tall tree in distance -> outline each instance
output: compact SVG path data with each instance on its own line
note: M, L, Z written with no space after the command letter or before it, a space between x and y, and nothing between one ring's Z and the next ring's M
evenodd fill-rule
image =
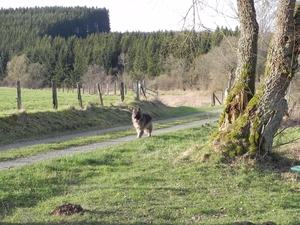
M160 71L160 67L159 62L160 62L160 58L158 50L159 49L158 42L157 42L154 40L160 37L158 35L156 36L153 35L149 37L146 48L147 66L147 74L151 77L159 76Z

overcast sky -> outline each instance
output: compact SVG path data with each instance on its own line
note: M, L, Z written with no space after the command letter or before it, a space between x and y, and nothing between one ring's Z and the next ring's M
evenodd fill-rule
M128 31L140 31L144 32L172 30L179 31L184 27L186 29L192 29L193 25L193 11L191 8L194 0L91 0L37 0L1 0L0 7L5 8L32 7L39 6L39 7L50 6L85 6L90 7L105 8L109 10L110 15L111 31L123 32ZM225 0L204 0L214 6L198 5L195 11L201 12L199 14L195 14L196 16L195 22L197 31L203 29L201 24L213 30L217 25L234 29L239 24L236 19L230 19L236 15L227 6L221 5ZM211 8L215 8L216 3L218 6L218 14Z

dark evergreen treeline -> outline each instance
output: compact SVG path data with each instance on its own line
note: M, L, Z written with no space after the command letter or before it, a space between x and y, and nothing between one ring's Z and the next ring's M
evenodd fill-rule
M7 70L8 62L16 56L25 54L27 65L39 65L43 72L43 86L49 85L52 79L56 79L58 84L65 83L71 85L81 81L90 66L97 65L105 70L107 75L122 75L124 70L133 77L154 77L166 72L164 65L165 60L171 55L176 58L184 60L187 70L192 63L194 59L199 56L208 52L213 47L219 45L224 35L237 35L239 30L231 31L227 29L217 29L213 32L206 31L198 33L194 32L175 32L163 31L147 33L137 32L128 32L124 33L110 32L109 12L105 9L78 7L73 8L53 7L40 8L0 9L0 16L0 81L11 73ZM33 67L27 67L34 71Z
M49 35L53 37L60 36L66 38L75 35L84 38L90 33L110 32L109 11L104 8L70 7L35 7L37 8L0 9L0 25L1 47L5 47L12 40L16 42L14 46L16 50L22 49L26 45L30 39L34 40L37 36L42 37L46 35Z

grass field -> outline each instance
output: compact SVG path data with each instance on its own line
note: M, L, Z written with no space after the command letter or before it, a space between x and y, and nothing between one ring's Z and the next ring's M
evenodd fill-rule
M121 103L120 96L116 95L103 95L104 106L100 106L98 96L87 94L82 95L83 104L84 108L82 110L79 106L76 93L58 91L58 110L52 109L52 92L49 90L34 90L22 89L22 102L23 110L17 111L16 94L16 89L12 88L0 88L0 97L7 100L0 104L0 138L0 145L23 141L55 136L86 131L91 130L122 126L131 124L131 110L136 107L141 107L142 111L151 114L154 120L163 119L187 115L202 112L206 110L218 108L206 107L198 108L185 106L179 107L170 107L157 100L153 101L148 101L144 99L141 101L135 101L135 97L133 92L129 91L125 97L125 101Z
M47 111L54 111L53 108L52 93L51 89L42 90L21 89L22 109L29 113ZM0 116L7 116L13 113L18 113L16 97L17 97L17 92L16 88L10 88L0 87L0 95L3 100L6 99L0 105ZM63 91L61 90L57 92L58 102L58 110L65 110L71 108L80 109L77 95L76 91ZM83 106L87 106L91 103L96 104L100 104L99 95L89 94L82 94ZM120 96L111 94L112 95L103 95L104 106L109 106L118 104L120 101ZM126 97L133 98L133 95L131 93Z
M298 207L300 186L295 174L290 173L288 167L293 162L287 158L278 157L277 167L271 166L266 163L262 165L239 162L232 164L224 163L221 157L214 157L205 163L202 159L203 153L202 147L216 127L216 123L214 126L203 126L156 136L152 138L144 138L124 144L96 151L48 161L6 171L0 171L0 219L4 225L19 224L131 224L231 224L240 221L250 221L256 224L272 221L278 224L299 224L299 212ZM83 215L76 214L71 216L48 215L52 210L65 202L81 205L85 211Z
M293 225L300 224L299 213L300 184L296 174L290 172L289 168L299 162L299 128L288 129L276 137L273 157L265 157L263 161L245 161L241 159L230 163L219 155L209 152L205 147L210 136L217 128L217 123L201 126L141 139L94 151L42 162L0 172L0 225L53 225L57 224L66 225L120 224L125 225L151 224L168 225L174 224L233 225L237 222L250 221L255 224L262 224L268 221L282 225ZM78 109L35 112L26 109L26 126L35 124L32 130L39 127L38 123L65 120L59 125L53 125L54 128L65 127L72 119L83 126L91 116L94 122L98 119L98 127L108 119L116 122L104 126L114 126L125 121L129 114L123 112L131 107L138 105L152 112L155 118L169 117L194 113L208 109L205 108L180 107L176 108L168 107L160 103L143 101L138 103L131 99L123 105L113 102L111 107L104 108L88 106L85 110ZM54 208L66 202L81 205L85 211L81 214L67 216L49 215ZM43 152L61 149L65 146L78 145L94 141L91 139L83 139L69 142L37 146ZM24 114L19 113L0 117L0 129L4 135L4 121L18 121ZM22 150L27 154L38 149L8 150L5 154L13 154L7 157L22 157ZM132 130L113 134L103 135L103 139L121 135L133 134ZM102 112L102 118L95 116ZM64 118L69 115L70 119Z

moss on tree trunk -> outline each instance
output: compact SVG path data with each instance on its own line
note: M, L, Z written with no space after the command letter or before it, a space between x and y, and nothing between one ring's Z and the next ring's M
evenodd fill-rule
M247 90L239 80L227 100L226 107L220 120L220 129L213 142L215 148L223 154L227 156L231 156L247 154L254 156L258 154L262 155L270 153L272 150L273 139L280 126L283 117L287 111L287 102L285 98L286 91L294 75L295 68L297 67L298 47L298 41L295 35L295 29L298 34L298 26L293 17L295 6L295 1L280 0L277 16L277 23L270 50L269 49L268 59L266 67L264 84L257 93L253 96L249 102L243 96L247 94ZM245 62L243 68L239 70L242 78L247 70L249 62ZM295 18L299 18L299 9L296 10ZM241 16L245 12L240 12Z
M239 40L237 54L237 60L238 58L236 73L236 79L233 88L230 92L227 98L226 102L226 106L222 115L220 122L220 129L225 129L231 124L242 114L246 107L249 101L254 94L255 90L255 76L257 56L258 25L255 14L254 1L252 0L238 0L237 3L239 12L239 18L241 25L241 36Z

